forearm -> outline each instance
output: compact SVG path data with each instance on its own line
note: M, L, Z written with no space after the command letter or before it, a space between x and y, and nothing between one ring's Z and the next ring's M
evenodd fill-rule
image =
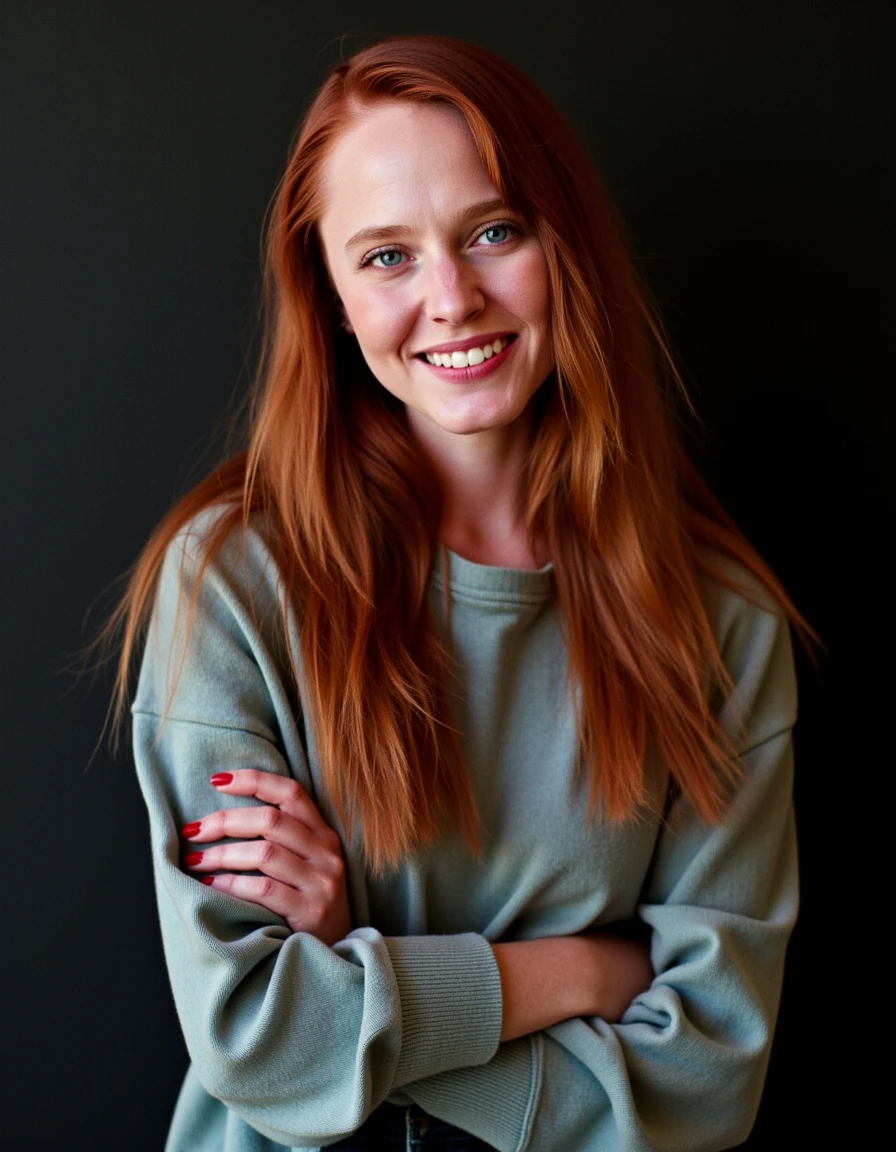
M664 956L664 938L675 935L683 943L647 992L637 996L617 1024L585 1011L573 1018L568 1005L580 994L578 966L584 957L546 947L529 953L516 986L521 1003L526 979L533 1003L514 1009L514 988L505 1004L503 1031L506 1038L551 1014L566 1010L570 1018L501 1044L497 1055L486 1066L462 1068L406 1086L407 1096L422 1108L488 1142L501 1152L589 1152L603 1146L671 1152L715 1152L746 1140L760 1096L780 977L780 960L792 910L783 907L770 924L713 913L710 909L679 907L647 912L666 914L658 926L657 955ZM572 991L564 1009L565 992L540 983L533 957L557 959ZM509 979L514 980L513 964L530 950L507 951L511 959ZM518 945L497 946L495 955ZM498 962L503 981L509 967Z
M136 763L150 818L161 925L173 994L190 1054L204 1088L254 1128L283 1145L326 1143L359 1127L374 1106L404 1084L457 1067L485 1063L494 1055L499 1039L501 1016L500 976L489 944L478 934L387 938L371 929L359 929L330 948L306 932L292 933L280 917L260 905L244 902L184 874L179 830L196 811L202 795L213 792L208 778L221 764L283 772L284 766L274 745L252 733L169 718L163 727L156 716L137 711L134 718ZM215 798L232 810L253 800L232 794Z
M494 944L493 948L501 978L503 1009L501 1041L512 1040L577 1016L600 1016L611 1022L617 1021L633 998L648 987L653 974L644 944L618 936L596 933L582 936L553 937L536 940Z
M587 1152L607 1146L674 1152L714 1152L739 1145L747 1137L760 1099L780 991L785 950L797 909L797 871L791 795L792 767L789 732L781 732L741 755L745 776L725 823L706 830L683 799L669 818L656 854L656 868L638 912L651 931L651 955L657 972L649 990L635 997L618 1023L586 1012L500 1046L497 1056L484 1067L467 1067L408 1086L412 1101L438 1117L465 1128L503 1152ZM530 1011L558 1012L563 1004L547 988L538 1002L538 972L514 972L517 945L497 945L499 975L508 982L503 1028L506 1036L531 1024L513 1006L523 995L521 979L529 979ZM554 957L573 990L579 985L584 954L553 953L546 940L538 960Z

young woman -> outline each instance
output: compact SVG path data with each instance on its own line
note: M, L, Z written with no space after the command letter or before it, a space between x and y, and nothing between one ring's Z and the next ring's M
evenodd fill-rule
M680 445L671 408L678 377L607 202L571 130L537 89L506 62L473 45L426 36L382 41L333 71L308 111L277 196L269 228L270 325L247 448L181 501L155 533L137 567L127 601L119 703L146 618L151 617L133 709L136 762L150 815L162 930L173 990L192 1061L171 1127L169 1150L430 1147L568 1152L602 1149L723 1150L745 1139L759 1103L797 896L790 767L795 695L788 622L803 625L776 579L703 486Z

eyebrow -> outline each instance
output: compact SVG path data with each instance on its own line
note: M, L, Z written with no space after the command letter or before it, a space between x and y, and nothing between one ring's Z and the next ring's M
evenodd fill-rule
M348 251L359 244L392 240L406 234L410 229L403 225L389 225L363 228L351 236L344 246L344 250ZM508 212L507 204L499 197L471 204L455 217L455 222L461 225L476 217L493 214L501 211Z

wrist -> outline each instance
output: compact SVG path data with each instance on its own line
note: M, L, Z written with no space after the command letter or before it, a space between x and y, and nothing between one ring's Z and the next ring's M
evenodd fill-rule
M552 937L535 940L495 944L493 948L501 979L502 997L502 1041L517 1038L587 1012L595 993L590 986L588 942L580 937Z

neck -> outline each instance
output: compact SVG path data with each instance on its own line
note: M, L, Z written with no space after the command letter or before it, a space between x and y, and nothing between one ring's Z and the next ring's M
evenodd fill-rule
M495 566L530 569L542 567L548 559L543 545L530 546L526 525L526 463L534 432L528 414L510 426L464 435L435 435L412 419L412 429L435 471L442 491L443 509L439 537L444 546L472 562Z

